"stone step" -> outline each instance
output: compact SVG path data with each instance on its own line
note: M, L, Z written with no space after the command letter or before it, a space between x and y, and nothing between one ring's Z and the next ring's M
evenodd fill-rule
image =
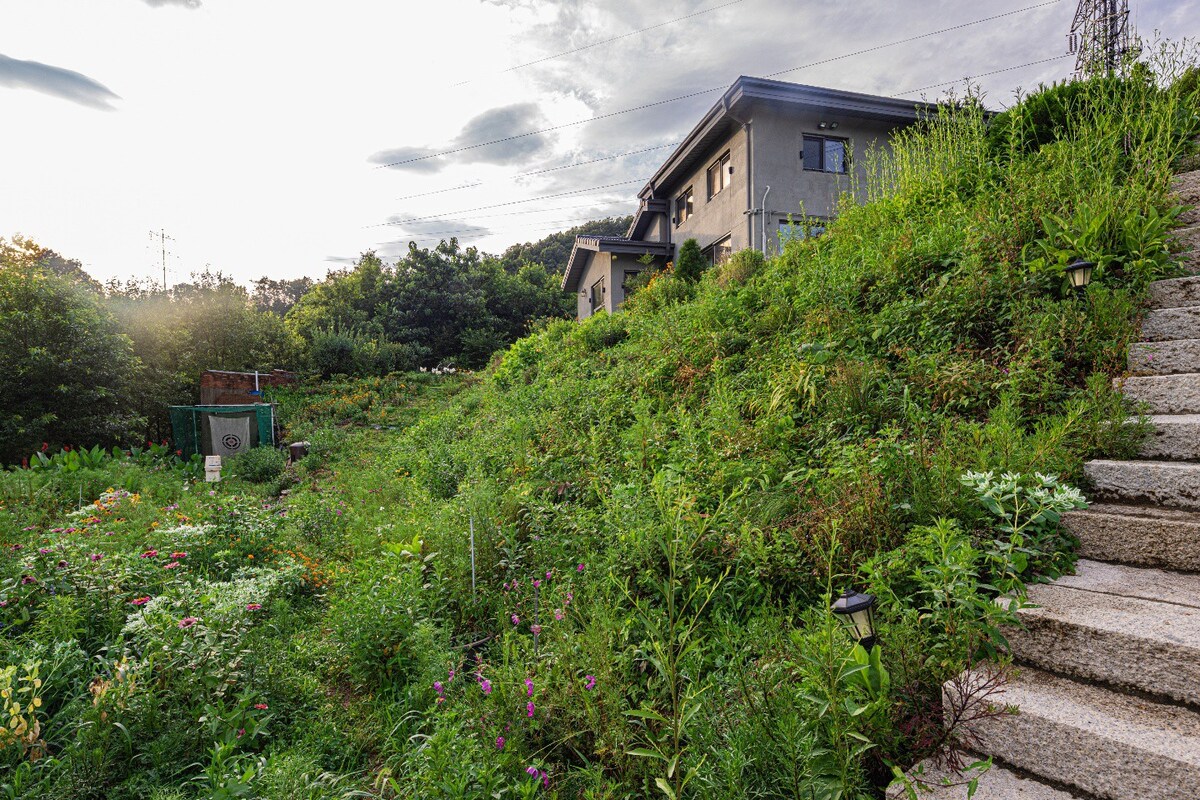
M1200 225L1192 224L1175 228L1167 234L1173 245L1173 249L1179 252L1184 252L1193 250L1200 247Z
M1153 426L1150 434L1140 447L1139 454L1142 458L1153 459L1192 461L1200 460L1200 414L1181 414L1179 415L1153 415L1148 418Z
M1184 273L1190 276L1195 276L1200 275L1200 249L1193 249L1177 254L1180 266Z
M1144 692L1170 700L1200 706L1200 576L1079 560L1076 575L1028 588L1028 599L1031 604L1016 611L1025 628L1009 627L1005 631L1014 660L1081 679L1103 682L1119 688Z
M1200 372L1200 339L1181 339L1180 340L1153 342L1138 342L1130 345L1128 356L1128 368L1133 374L1144 375L1182 374Z
M1080 542L1079 555L1088 559L1141 566L1200 572L1200 513L1155 507L1108 504L1092 504L1088 509L1064 514L1063 523Z
M1145 404L1150 414L1200 414L1200 373L1187 373L1164 376L1137 376L1126 378L1121 384L1121 390L1128 399L1137 404Z
M957 773L945 767L926 761L909 772L919 800L968 800L969 787L972 780L976 780L976 792L969 800L1075 800L1075 796L1020 775L1002 766L994 764L986 769L978 768ZM886 800L908 800L908 795L902 782L888 788Z
M1180 204L1192 206L1177 218L1181 224L1193 224L1200 223L1200 170L1180 174L1174 178L1171 189Z
M1127 461L1095 460L1084 464L1085 474L1093 486L1098 500L1122 503L1155 505L1187 510L1200 510L1200 464L1180 462L1136 460Z
M1200 714L1190 709L1154 702L1073 681L1031 668L1022 668L999 692L968 700L964 737L972 750L987 754L1055 784L1067 785L1104 800L1195 800L1200 786ZM963 683L981 685L989 673L985 667L945 685L943 695L948 716L956 713ZM1016 706L1019 713L970 718L990 707Z
M1200 305L1200 276L1190 276L1152 282L1149 286L1149 300L1151 308L1174 308L1187 306Z
M1200 305L1194 306L1153 310L1147 313L1141 324L1140 334L1143 341L1153 342L1200 338Z

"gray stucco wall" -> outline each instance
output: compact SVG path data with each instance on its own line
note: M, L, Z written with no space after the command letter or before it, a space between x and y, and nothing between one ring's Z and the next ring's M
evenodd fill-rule
M895 126L886 122L838 116L834 114L758 105L749 119L750 133L742 126L720 144L709 149L688 177L661 189L670 202L671 239L677 253L679 245L688 238L696 238L702 250L729 234L733 252L750 247L762 249L762 214L746 214L747 210L762 208L765 188L772 187L766 199L766 240L770 254L778 251L779 221L791 214L797 221L802 216L832 218L841 193L852 190L862 200L867 168L866 151L873 146L889 151L888 136ZM802 138L805 133L848 139L851 172L842 174L803 170ZM707 196L707 168L729 149L734 170L730 186L710 200ZM674 224L676 197L690 185L695 196L693 216L678 226ZM837 129L818 128L820 122L838 123Z
M854 190L861 203L864 198L868 148L874 146L890 150L887 137L894 126L884 122L859 119L811 111L802 113L793 108L760 108L756 109L753 119L754 195L753 207L762 208L764 191L769 184L771 189L766 201L768 253L777 252L779 220L791 214L798 220L803 213L811 217L832 218L838 198L844 191ZM849 140L850 171L847 175L804 170L801 155L803 134L830 136ZM762 248L761 217L757 217L751 246ZM819 129L819 122L838 123L837 129Z
M677 250L680 243L689 238L695 238L702 249L727 236L732 236L732 249L736 251L750 246L746 219L748 166L747 155L747 135L744 129L739 129L718 147L711 150L687 178L679 181L672 188L670 198L670 224L675 227L670 237ZM733 168L730 185L712 198L707 197L707 170L727 149L730 153L730 163ZM675 199L689 184L694 190L694 214L681 224L673 225L676 214Z
M604 307L609 311L613 311L612 300L613 294L610 258L611 254L603 252L592 252L591 256L576 293L577 305L577 318L584 319L591 315L591 290L593 285L603 277L607 279Z

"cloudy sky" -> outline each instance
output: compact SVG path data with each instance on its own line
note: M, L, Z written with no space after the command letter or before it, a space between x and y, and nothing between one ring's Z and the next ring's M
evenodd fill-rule
M389 256L451 236L494 252L600 216L631 213L637 189L724 89L741 73L887 95L934 98L974 75L993 107L1012 101L1014 91L1067 76L1074 62L1062 55L1076 0L841 0L683 0L669 4L608 0L343 0L333 4L288 0L0 0L0 236L24 235L82 262L97 279L162 277L160 241L149 233L166 232L170 283L210 266L245 282L260 276L316 278L372 249ZM1148 38L1156 29L1175 39L1200 34L1200 0L1131 0L1136 28Z

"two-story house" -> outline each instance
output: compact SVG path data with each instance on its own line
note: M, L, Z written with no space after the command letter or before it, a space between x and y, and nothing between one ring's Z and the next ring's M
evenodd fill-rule
M720 263L737 250L754 247L771 256L789 236L811 233L791 224L794 219L827 220L834 214L838 198L865 177L866 162L860 156L873 146L887 148L891 132L918 120L919 102L743 76L738 78L680 144L639 193L639 207L625 238L578 236L562 281L563 290L576 293L580 320L602 309L614 311L625 298L625 281L646 268L647 255L656 266L674 258L680 243L694 237L713 264Z

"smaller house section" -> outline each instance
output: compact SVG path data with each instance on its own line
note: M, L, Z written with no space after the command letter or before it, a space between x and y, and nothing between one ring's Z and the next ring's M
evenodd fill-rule
M593 236L579 236L576 240L564 280L564 287L577 287L577 306L579 319L590 316L600 310L613 311L623 302L626 292L626 282L649 266L662 267L668 259L670 247L666 242L640 241L617 237Z
M269 372L238 372L218 370L207 370L202 373L200 383L200 403L206 405L254 404L261 402L262 390L267 387L283 386L295 383L298 379L297 374L284 370L276 369Z

